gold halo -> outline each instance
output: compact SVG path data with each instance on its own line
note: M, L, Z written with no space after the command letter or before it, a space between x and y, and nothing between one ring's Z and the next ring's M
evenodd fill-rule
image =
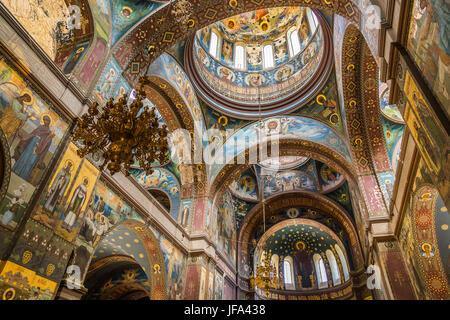
M320 105L324 105L327 100L326 96L322 94L318 95L316 98L316 102Z
M230 0L229 3L228 3L231 8L236 8L238 4L237 0Z
M431 244L427 243L423 243L421 247L424 252L428 252L427 251L425 248L425 247L429 247L430 251L429 249L430 253L432 249L433 248Z
M266 21L262 21L260 24L260 29L264 32L268 32L270 27L268 22ZM266 30L263 29L266 28Z
M52 120L52 115L48 113L45 113L41 115L41 121L42 123L45 116L46 116L50 119L50 123L49 126L51 126L53 119Z
M28 105L33 105L34 103L34 98L31 90L27 88L26 88L21 91L20 96L25 95L23 94L28 94L30 98L31 99L27 101L23 101Z
M189 28L193 28L195 25L195 20L191 19L189 19L188 22L188 26Z
M16 293L14 288L8 288L8 289L4 291L3 296L3 300L13 300L15 296ZM12 292L12 294L13 294L11 298L7 299L6 298L6 294L10 292Z
M123 6L121 12L123 16L123 13L122 12L126 9L130 11L130 15L133 11L130 7L126 6ZM128 18L127 16L126 18Z
M296 246L297 250L301 250L301 251L305 249L306 247L305 243L302 241L298 241L295 246ZM301 245L301 249L300 247Z
M222 125L224 128L228 123L228 118L225 116L221 116L220 118L219 116L218 123L218 124ZM223 123L222 124L222 119L225 122Z
M236 26L236 21L234 19L230 18L231 19L228 19L226 26L229 29L234 29ZM232 26L229 25L231 24Z

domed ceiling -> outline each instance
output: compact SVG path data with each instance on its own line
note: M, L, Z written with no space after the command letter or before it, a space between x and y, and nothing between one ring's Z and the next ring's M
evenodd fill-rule
M322 14L303 7L282 7L248 12L222 20L200 30L188 41L184 58L189 76L202 99L209 105L221 113L241 119L257 119L260 115L264 117L294 111L307 103L321 88L327 80L332 68L331 32L328 23Z
M336 235L327 227L315 221L304 219L295 219L276 225L268 230L266 234L262 237L260 241L264 241L270 254L277 254L280 256L294 255L298 252L303 251L309 254L319 253L324 252L338 244ZM296 210L295 208L290 210Z

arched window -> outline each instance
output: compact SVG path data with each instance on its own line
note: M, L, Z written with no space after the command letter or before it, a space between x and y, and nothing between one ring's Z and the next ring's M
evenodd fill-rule
M335 249L338 254L340 261L341 262L344 275L344 281L347 281L349 278L349 274L347 262L344 254L340 247L336 244L335 247Z
M238 69L244 69L245 67L245 50L243 46L239 45L237 45L235 51L235 68Z
M335 256L331 250L327 250L326 253L326 255L330 265L332 275L333 283L334 286L341 284L341 277L340 273Z
M216 58L217 58L218 48L219 43L219 39L216 33L214 32L211 33L211 38L210 42L209 51L210 55Z
M294 278L293 265L293 261L292 257L288 256L284 258L283 265L283 270L284 282L286 290L293 290L295 289Z
M318 25L318 21L316 16L313 11L309 8L307 8L307 15L309 22L309 23L311 30L311 34L314 34L315 30L316 30Z
M263 68L265 68L265 69L274 67L274 58L273 49L272 45L265 45L263 49Z
M292 29L288 34L288 41L289 47L290 57L292 57L296 55L300 52L301 49L299 36L298 31L297 29Z
M328 282L326 268L324 262L322 258L319 254L315 254L313 258L315 266L317 279L318 283L318 288L320 289L329 287L328 286Z
M276 274L278 277L279 273L279 256L277 254L273 254L275 255L272 255L271 260L271 265L275 267L276 271Z

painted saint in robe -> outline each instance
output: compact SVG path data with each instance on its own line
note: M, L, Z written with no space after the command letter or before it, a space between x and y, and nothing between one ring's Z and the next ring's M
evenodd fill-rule
M187 205L185 205L182 212L181 221L182 226L187 226L187 222L189 217L189 206Z
M31 104L32 99L29 93L27 93L13 99L10 103L5 106L4 112L0 121L0 126L4 132L6 137L8 141L11 141L13 137L17 134L18 130L24 125L26 121L30 116L26 111L25 106Z
M29 181L34 168L40 166L44 159L51 145L52 140L55 135L50 129L51 120L49 116L43 116L43 123L45 124L40 125L34 130L33 130L28 138L22 140L18 145L16 149L16 155L21 154L13 167L13 171L24 180Z
M71 178L72 170L72 162L68 161L66 165L62 168L58 172L50 189L47 198L45 202L44 207L50 214L54 212L55 208L60 202L69 184Z
M72 197L69 204L68 210L69 212L62 223L61 227L71 232L71 230L78 217L81 213L82 206L86 200L87 192L87 187L89 183L88 178L84 178L83 183L78 186L73 193Z

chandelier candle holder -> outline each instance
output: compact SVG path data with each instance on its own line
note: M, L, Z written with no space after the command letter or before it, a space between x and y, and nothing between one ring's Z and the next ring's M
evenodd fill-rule
M276 267L271 264L271 257L267 250L266 244L264 244L262 254L263 255L262 264L256 266L255 273L250 274L250 283L252 288L256 288L262 291L268 298L271 289L277 289L279 286L279 276L278 278Z
M168 155L168 146L167 137L168 133L166 125L161 125L155 112L154 108L149 109L142 101L146 98L144 91L138 91L134 100L130 103L126 94L119 98L115 103L112 97L101 110L96 102L89 107L88 112L81 116L72 135L73 140L79 142L82 146L78 151L78 155L82 157L91 154L100 153L103 157L103 162L99 169L103 170L106 165L112 176L123 169L126 175L129 175L131 166L136 165L145 170L147 174L151 174L155 163L166 163Z

